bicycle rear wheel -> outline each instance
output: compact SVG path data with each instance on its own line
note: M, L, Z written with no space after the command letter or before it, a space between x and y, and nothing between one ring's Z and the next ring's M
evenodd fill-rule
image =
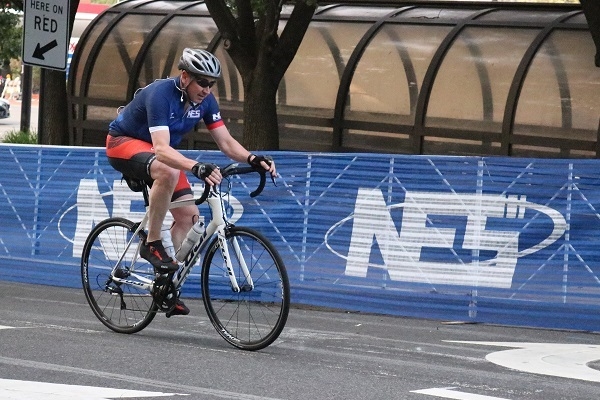
M289 310L290 294L288 276L282 260L275 248L263 235L252 229L241 227L230 227L226 232L229 254L240 291L236 292L233 290L217 237L210 245L204 258L201 279L203 301L208 315L213 325L221 336L230 344L243 350L258 350L266 347L276 340L285 326ZM243 259L250 273L253 285L246 279L241 267ZM234 244L238 243L241 254L236 254Z
M146 278L146 282L154 280L153 267L139 256L138 248L140 243L140 238L133 235L134 222L121 218L109 218L99 223L90 233L83 248L81 264L81 273L84 292L87 300L94 313L103 324L115 332L124 333L135 333L146 327L156 315L157 307L150 293L140 286ZM114 281L112 273L115 266L124 252L125 254L115 271L118 277L126 279L128 283L119 283ZM128 242L134 237L129 249L125 252Z

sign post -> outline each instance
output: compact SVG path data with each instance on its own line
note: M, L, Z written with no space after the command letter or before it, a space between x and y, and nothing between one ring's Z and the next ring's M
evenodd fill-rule
M67 62L67 54L69 34L69 14L70 0L24 0L24 19L23 50L22 59L24 63L52 69L65 70Z

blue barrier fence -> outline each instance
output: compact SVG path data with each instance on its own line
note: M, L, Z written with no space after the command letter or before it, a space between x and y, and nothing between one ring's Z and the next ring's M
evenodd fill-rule
M277 186L269 185L256 200L248 196L258 182L246 176L232 189L231 210L238 224L251 226L263 232L278 248L290 273L293 303L324 306L359 311L450 320L600 331L600 255L598 236L600 225L600 177L598 160L574 160L356 154L321 154L278 152L274 154L281 177ZM0 145L0 266L3 280L80 288L79 257L85 238L94 224L110 216L122 216L138 221L144 213L141 194L131 192L105 160L104 149L4 145ZM187 156L224 165L230 161L217 152L186 152ZM185 287L184 296L200 296L199 268ZM198 182L193 189L203 190Z

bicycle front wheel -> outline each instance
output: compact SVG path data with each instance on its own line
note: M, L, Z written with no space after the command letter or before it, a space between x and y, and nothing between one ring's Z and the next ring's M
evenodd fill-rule
M239 291L234 290L219 243L217 238L211 243L204 258L201 279L203 301L208 315L213 325L221 336L230 344L243 350L258 350L266 347L276 340L285 326L289 310L290 294L288 276L282 260L275 248L263 235L252 229L241 227L230 227L226 232L228 251ZM244 264L251 278L246 276L243 270Z
M81 272L83 289L87 300L94 313L103 324L115 332L124 333L134 333L143 329L152 321L156 314L157 308L149 291L141 286L153 281L154 277L152 266L139 256L140 237L134 235L134 223L124 218L109 218L99 223L90 233L83 248L81 264ZM125 283L115 281L114 275L124 279ZM130 248L126 247L131 240Z

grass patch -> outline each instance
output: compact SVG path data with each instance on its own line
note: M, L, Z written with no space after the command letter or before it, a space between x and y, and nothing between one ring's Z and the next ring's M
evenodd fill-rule
M19 131L13 130L6 133L2 142L6 143L21 144L38 144L38 139L36 131Z

